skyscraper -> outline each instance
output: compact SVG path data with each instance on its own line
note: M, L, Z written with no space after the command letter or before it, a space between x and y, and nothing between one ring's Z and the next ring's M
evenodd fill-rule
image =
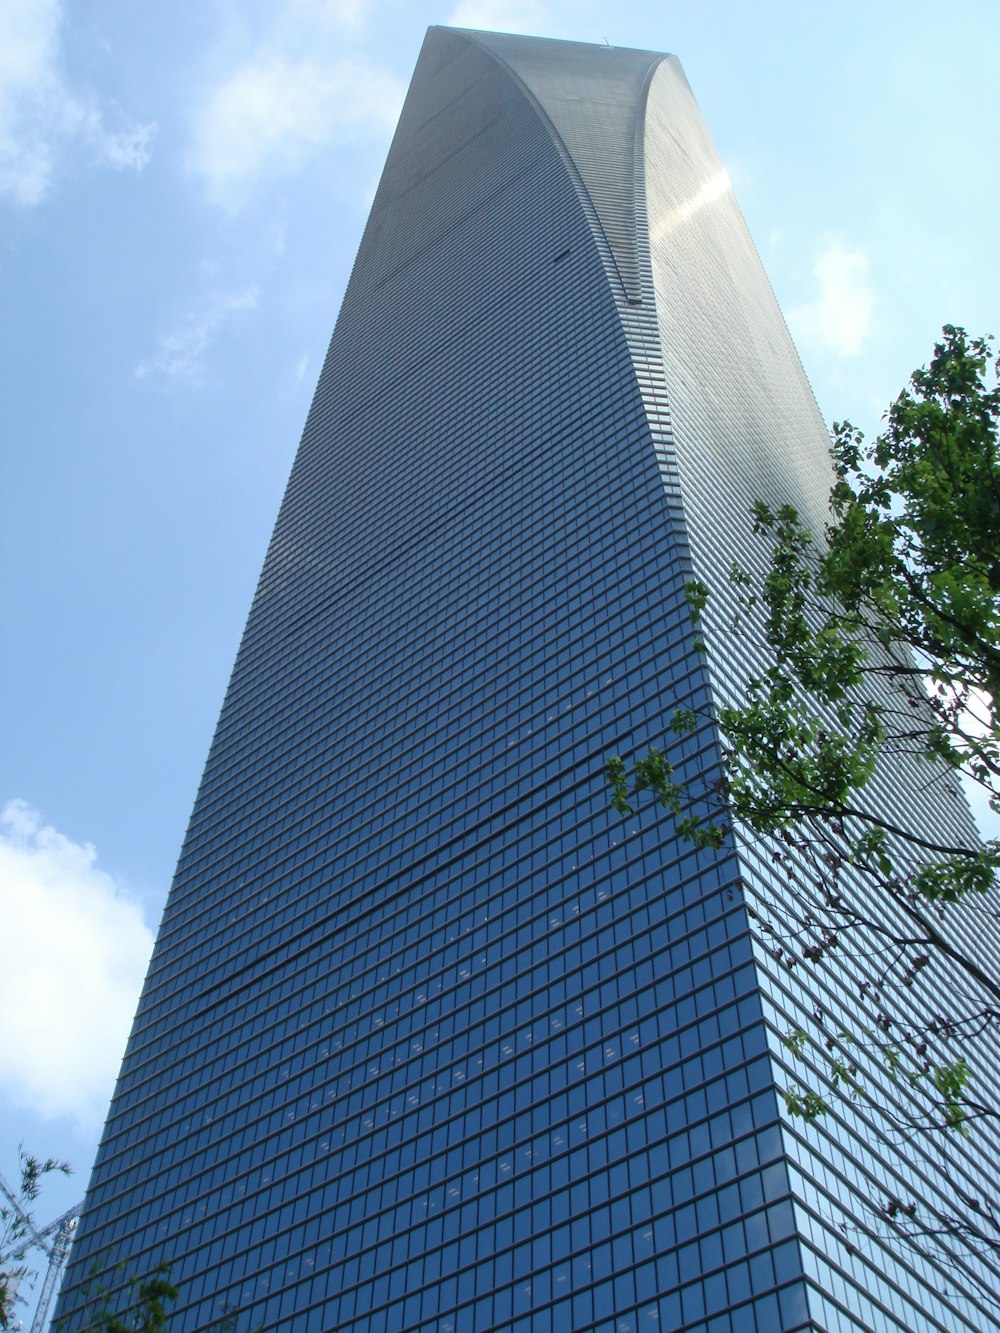
M693 850L665 819L621 820L610 811L603 757L656 742L677 705L702 706L753 668L752 649L710 624L707 661L695 648L683 585L694 574L720 588L734 555L753 563L746 514L755 497L790 499L820 528L828 489L825 429L721 167L675 58L640 52L431 28L421 54L321 376L218 724L103 1138L60 1311L72 1328L94 1260L141 1272L166 1259L182 1294L173 1328L201 1330L230 1308L250 1327L362 1333L679 1329L983 1329L996 1317L976 1285L990 1268L956 1251L947 1262L851 1229L881 1189L944 1190L939 1163L871 1137L863 1108L845 1107L810 1128L783 1119L779 1090L788 1078L781 1034L814 996L753 941L743 887L774 879L762 852L744 839L715 852ZM684 774L719 770L716 740L675 738L670 757ZM915 780L901 767L885 799L919 802ZM853 972L842 972L825 1002L850 1006ZM975 1180L976 1163L957 1156L947 1165Z

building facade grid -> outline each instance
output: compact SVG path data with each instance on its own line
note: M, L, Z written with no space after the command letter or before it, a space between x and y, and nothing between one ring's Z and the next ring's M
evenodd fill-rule
M181 1294L172 1329L193 1333L233 1310L247 1327L362 1333L514 1333L987 1328L990 1309L937 1262L872 1239L861 1251L843 1244L837 1207L860 1209L905 1169L898 1156L864 1147L865 1116L838 1115L808 1133L784 1118L778 1090L793 1075L779 1038L813 991L781 973L751 934L745 895L782 889L760 849L736 842L715 853L693 849L665 818L618 819L601 776L605 755L662 741L666 717L737 687L746 662L718 632L708 660L697 649L684 588L691 576L728 568L754 489L792 484L804 509L823 503L823 428L767 283L676 61L653 54L431 29L425 42L319 382L209 756L99 1154L59 1312L71 1329L82 1314L91 1265L168 1263ZM706 731L669 741L678 774L705 782L722 771L717 739Z

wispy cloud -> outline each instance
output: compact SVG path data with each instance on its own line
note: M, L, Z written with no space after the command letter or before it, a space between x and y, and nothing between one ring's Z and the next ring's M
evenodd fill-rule
M60 32L63 16L58 0L18 0L0 4L0 194L28 206L39 204L51 188L60 165L71 155L114 170L141 170L149 160L156 125L123 123L116 129L108 128L104 113L91 93L71 87L60 66Z
M228 69L207 92L195 118L187 165L204 183L213 202L237 208L260 180L294 172L311 155L329 146L385 136L395 125L406 89L400 78L363 57L343 54L344 30L359 31L370 5L363 0L286 0L275 8L270 25L243 60Z
M299 28L307 26L312 30L344 29L356 32L360 31L374 6L374 0L284 0L273 8L276 22Z
M444 23L451 26L499 32L528 33L536 31L547 22L546 7L537 0L460 0Z
M136 365L134 373L139 380L151 377L162 379L197 379L202 370L206 353L226 323L242 312L257 309L258 287L252 286L239 291L214 294L203 302L173 329L160 334L156 353Z
M813 265L819 291L814 300L789 311L789 322L796 337L817 342L825 349L843 357L849 357L858 354L872 326L875 302L868 276L869 262L863 251L847 249L836 239L831 239Z
M66 1115L91 1126L104 1118L154 939L138 906L108 874L98 868L94 847L76 843L47 825L22 801L11 801L0 813L0 909L3 918L5 1003L0 1010L0 1085L10 1100L47 1117Z

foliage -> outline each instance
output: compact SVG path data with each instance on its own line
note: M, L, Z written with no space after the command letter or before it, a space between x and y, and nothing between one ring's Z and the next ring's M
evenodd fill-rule
M163 1261L145 1275L134 1275L125 1279L126 1264L122 1262L109 1268L97 1261L92 1269L83 1309L71 1325L81 1333L168 1333L171 1306L178 1300L179 1288L170 1281L169 1266ZM19 1283L37 1276L29 1261L30 1252L39 1246L39 1232L31 1210L40 1193L45 1176L53 1172L71 1174L68 1163L55 1159L39 1159L19 1149L20 1178L17 1190L3 1191L0 1204L0 1330L19 1328L16 1306L26 1302L15 1290ZM209 1327L209 1333L238 1333L241 1321L240 1310L227 1305ZM249 1333L261 1333L262 1325L256 1325ZM119 1280L111 1283L107 1274L114 1273Z
M18 1328L16 1305L26 1303L14 1290L23 1281L31 1281L38 1275L30 1262L31 1251L40 1247L40 1233L33 1215L33 1207L40 1194L45 1177L51 1173L71 1174L71 1168L64 1160L36 1158L21 1148L19 1152L20 1179L18 1189L4 1190L0 1213L0 1331ZM92 1282L82 1333L166 1333L168 1306L177 1299L178 1289L170 1282L167 1266L161 1263L148 1276L131 1278L128 1283L129 1301L123 1310L114 1308L108 1287L98 1280ZM228 1329L231 1324L219 1324Z
M134 1275L122 1282L128 1266L123 1262L110 1266L96 1261L91 1272L90 1284L85 1294L83 1310L67 1328L80 1329L82 1333L167 1333L170 1327L170 1308L179 1298L179 1288L170 1279L169 1265L162 1261L148 1275ZM242 1320L240 1309L226 1303L219 1315L206 1328L206 1333L239 1333ZM263 1324L251 1326L249 1333L262 1333ZM116 1274L117 1281L110 1280L108 1274Z
M132 1276L128 1282L129 1299L124 1308L120 1308L120 1301L113 1301L109 1290L101 1281L95 1281L90 1294L91 1307L83 1327L85 1333L163 1333L168 1327L168 1308L178 1298L178 1288L169 1281L169 1267L161 1262L147 1276Z
M18 1188L12 1191L13 1197L8 1197L5 1189L0 1207L0 1331L16 1327L16 1304L24 1299L16 1295L16 1287L23 1281L32 1282L37 1273L29 1261L30 1252L36 1245L37 1230L31 1210L40 1193L45 1176L53 1172L69 1174L71 1169L66 1162L53 1159L40 1159L25 1153L22 1146L18 1151L20 1176Z
M718 846L741 824L766 848L785 886L781 898L749 903L758 933L784 967L822 967L837 950L865 954L868 979L861 983L856 1027L843 1031L820 1007L784 1039L789 1056L825 1068L824 1082L839 1096L872 1102L903 1137L928 1130L965 1136L976 1119L1000 1116L1000 1107L976 1100L975 1068L967 1052L975 1039L1000 1030L1000 978L976 947L976 914L988 917L995 933L1000 842L964 834L955 777L961 774L983 789L993 811L1000 813L1000 479L1000 392L990 343L947 325L927 369L918 370L888 412L884 431L870 446L849 422L834 427L832 452L835 470L826 540L818 543L792 505L755 504L752 529L767 550L763 575L733 567L728 595L737 607L739 633L762 637L761 674L744 682L743 694L695 720L685 711L670 724L680 734L711 721L722 736L726 778L701 792L681 783L660 749L627 764L617 755L606 766L615 809L629 815L647 794L671 811L682 833L701 846ZM873 782L884 764L910 766L947 812L934 827L906 823L874 794ZM969 1199L946 1229L1000 1252L1000 1206ZM807 1121L828 1114L828 1100L812 1089L785 1091L788 1112ZM894 1226L922 1234L918 1203L889 1198L881 1212ZM913 1003L929 968L952 1005L943 1015ZM696 580L687 589L693 619L700 620L716 595Z

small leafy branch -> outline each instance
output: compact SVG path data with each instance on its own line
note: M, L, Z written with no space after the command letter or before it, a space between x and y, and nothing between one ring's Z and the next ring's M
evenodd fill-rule
M29 1257L38 1244L38 1233L33 1214L34 1205L40 1194L46 1176L52 1173L70 1174L69 1163L53 1158L41 1159L25 1152L22 1145L18 1150L19 1168L19 1185L11 1189L4 1180L0 1205L0 1331L17 1327L16 1306L25 1302L18 1294L16 1290L21 1282L31 1283L38 1274Z
M99 1264L95 1265L87 1298L84 1333L165 1333L168 1327L169 1308L177 1301L179 1290L169 1279L169 1265L160 1262L148 1275L128 1277L126 1285L128 1300L123 1302L119 1291L115 1291L105 1280ZM119 1263L113 1271L124 1275L125 1264Z
M128 1262L97 1259L91 1267L89 1281L83 1293L80 1307L66 1320L57 1321L56 1332L80 1329L80 1333L169 1333L172 1308L179 1300L180 1288L170 1279L170 1265L162 1261L146 1273L128 1275ZM243 1320L240 1308L225 1302L218 1316L205 1326L206 1333L239 1333ZM248 1333L263 1333L264 1324L251 1325Z

